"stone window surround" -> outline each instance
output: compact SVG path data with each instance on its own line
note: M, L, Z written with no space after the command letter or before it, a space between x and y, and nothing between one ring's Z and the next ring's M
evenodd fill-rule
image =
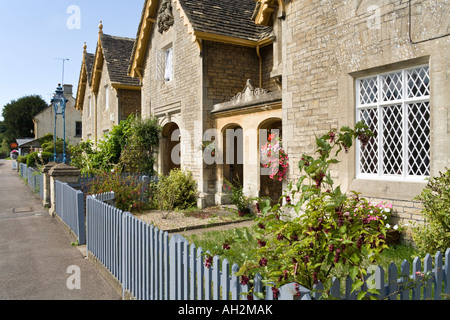
M356 155L355 148L351 148L344 161L339 164L339 172L347 172L341 179L343 182L348 181L348 189L357 191L364 192L364 196L388 199L411 200L412 195L418 195L427 184L426 180L420 181L401 181L356 178ZM430 55L376 67L364 70L349 73L346 77L346 85L348 90L345 91L348 109L347 110L348 119L352 122L356 122L356 79L378 74L421 65L428 64L430 68L430 78L433 79L433 69L430 63ZM431 123L433 123L433 112L431 115ZM433 100L433 92L430 99ZM432 134L431 141L434 140ZM433 148L433 141L432 144L431 148Z

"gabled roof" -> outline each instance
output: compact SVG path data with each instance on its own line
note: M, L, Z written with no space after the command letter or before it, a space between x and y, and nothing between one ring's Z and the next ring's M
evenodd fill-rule
M172 0L173 4L173 12L178 11L188 29L193 42L197 42L201 51L201 40L207 40L233 44L245 46L254 47L266 45L272 42L271 36L272 28L265 26L257 25L252 19L255 9L255 0ZM134 47L132 52L128 70L129 75L135 77L137 76L142 77L141 73L144 61L144 58L152 27L157 21L157 8L159 1L155 0L146 0L143 9Z
M83 55L81 68L79 80L78 84L78 88L75 108L78 110L82 110L83 106L83 102L86 90L86 87L90 88L92 77L92 71L95 57L94 54L87 53L87 48L86 43L84 43L83 50Z
M99 34L93 67L92 74L91 89L94 93L98 92L103 65L106 61L106 66L110 77L111 85L116 88L123 88L140 90L140 80L128 76L127 72L129 59L136 39L134 39L103 34L103 26L100 20L99 30Z
M107 68L109 73L110 79L112 83L117 83L121 85L140 86L139 80L128 76L127 71L130 57L135 41L135 39L114 36L103 34L100 37L102 45L104 57L107 64Z
M262 36L272 29L270 28L257 25L252 21L252 16L255 9L255 4L254 0L229 0L225 1L221 0L179 0L180 4L187 16L195 32L200 33L206 33L225 36L244 40L257 41L261 40Z

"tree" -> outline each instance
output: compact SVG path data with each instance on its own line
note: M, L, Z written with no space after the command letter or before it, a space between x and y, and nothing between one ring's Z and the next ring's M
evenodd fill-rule
M48 106L47 102L44 101L41 96L35 95L29 95L12 101L4 106L2 115L4 119L3 124L4 136L8 142L15 142L16 138L23 137L29 137L34 128L33 117Z

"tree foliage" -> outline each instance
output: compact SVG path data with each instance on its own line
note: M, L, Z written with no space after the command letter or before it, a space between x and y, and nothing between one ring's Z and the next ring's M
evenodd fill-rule
M15 142L16 138L33 136L32 131L34 128L33 117L48 106L47 102L44 101L41 96L35 95L29 95L12 101L4 106L2 114L4 119L3 123L4 137L9 142Z
M111 130L99 143L96 149L91 141L84 141L70 149L72 160L71 164L81 169L82 173L97 173L110 171L113 169L117 172L124 172L153 174L153 149L159 142L159 136L160 128L157 123L157 120L153 118L143 120L131 114L126 120L122 121Z

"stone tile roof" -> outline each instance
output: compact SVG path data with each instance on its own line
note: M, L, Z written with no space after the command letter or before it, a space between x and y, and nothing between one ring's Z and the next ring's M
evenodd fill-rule
M131 77L127 75L128 67L135 40L135 39L113 36L105 34L101 34L101 41L105 60L111 81L119 83L122 85L140 86L139 79Z
M254 0L179 0L180 3L195 31L198 31L248 40L257 41L267 36L272 31L271 27L256 25L252 19L252 16L255 9L256 5Z
M86 53L85 56L85 61L87 72L87 80L89 84L91 83L93 67L95 60L95 55L91 53Z

